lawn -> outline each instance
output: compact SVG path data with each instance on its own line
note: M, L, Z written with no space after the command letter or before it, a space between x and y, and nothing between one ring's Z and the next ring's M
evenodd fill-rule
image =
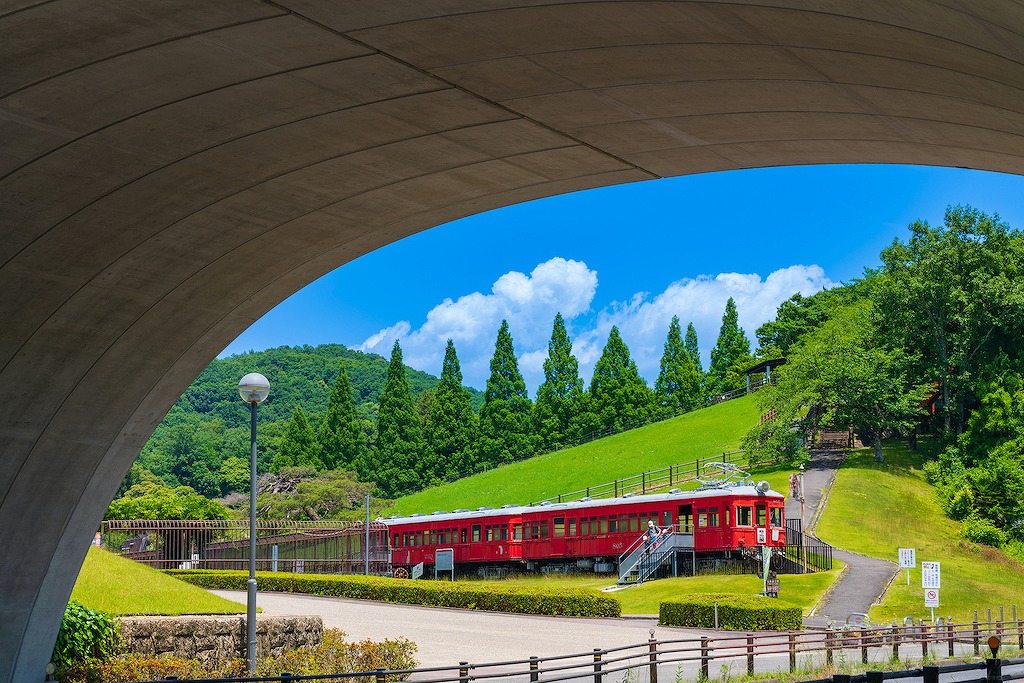
M759 414L753 395L723 403L662 422L625 432L576 447L539 456L416 493L399 499L386 514L405 514L486 506L497 507L504 504L524 504L656 469L738 449L743 436L757 421Z
M73 599L88 607L115 615L138 614L169 614L240 613L245 611L245 605L224 599L148 567L120 557L100 548L91 547L71 595Z
M817 531L822 539L837 547L896 562L898 547L915 548L918 567L910 571L910 586L906 584L905 572L901 572L887 593L882 605L872 607L870 617L877 622L888 622L906 616L927 617L931 609L925 608L920 569L921 561L941 562L940 606L935 615L950 616L957 622L971 621L975 609L984 617L985 609L990 608L998 615L998 606L1004 606L1008 617L1011 605L1024 606L1024 564L996 549L969 543L960 536L959 523L944 516L933 488L924 480L921 470L922 456L908 451L898 444L889 444L885 450L886 463L875 464L870 449L852 452L839 472Z
M610 593L622 604L622 614L658 614L661 601L672 600L694 594L717 594L754 595L761 593L763 586L761 579L753 575L721 575L671 578L652 581ZM843 564L837 561L835 568L830 572L802 575L781 575L779 602L787 606L798 606L806 614L840 573ZM589 588L598 590L614 585L614 579L606 576L530 576L526 575L503 580L548 588Z

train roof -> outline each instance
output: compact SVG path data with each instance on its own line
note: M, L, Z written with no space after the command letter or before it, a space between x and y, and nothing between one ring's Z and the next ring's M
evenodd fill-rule
M484 507L473 510L456 510L452 512L441 511L430 514L415 514L407 516L397 516L379 520L387 524L401 524L471 520L510 516L517 516L549 510L582 510L613 505L695 500L724 497L773 498L784 499L783 494L770 489L762 492L753 485L736 485L726 487L684 491L675 488L670 493L658 494L630 495L612 498L584 499L568 502L532 505L506 505L499 508Z

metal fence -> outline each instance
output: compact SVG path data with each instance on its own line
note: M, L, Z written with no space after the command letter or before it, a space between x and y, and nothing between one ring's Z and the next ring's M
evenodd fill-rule
M983 638L993 634L1024 649L1024 621L957 625L867 628L771 633L725 633L721 635L661 640L652 637L645 643L564 655L475 664L464 661L452 666L394 670L383 669L312 676L295 676L285 673L278 677L213 679L225 682L260 681L294 681L340 679L372 683L412 680L418 683L466 683L496 680L550 683L570 681L657 683L660 677L668 681L711 679L712 666L722 666L723 678L742 672L748 674L785 671L787 662L789 673L817 670L822 666L834 666L837 660L853 662L859 658L864 667L919 656L926 658L981 653ZM940 674L978 670L989 675L970 681L1020 680L1024 673L1003 673L1006 666L1024 667L1024 659L1002 661L991 659L986 662L892 672L870 671L859 676L840 675L817 682L852 683L863 681L878 683L887 679L923 677L926 683L938 683Z
M308 573L364 573L368 559L370 573L382 575L390 572L387 527L381 523L355 524L333 521L259 520L256 529L257 570ZM159 569L248 569L249 520L108 520L102 524L101 541L106 548L125 557Z

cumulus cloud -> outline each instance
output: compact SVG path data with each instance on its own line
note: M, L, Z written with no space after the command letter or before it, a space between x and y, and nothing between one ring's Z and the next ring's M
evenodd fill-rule
M735 299L740 323L755 346L755 328L774 317L778 304L798 292L806 296L835 285L817 265L795 265L772 272L764 279L758 274L728 273L684 279L671 283L661 293L638 292L591 315L598 284L597 273L581 261L554 258L538 265L529 275L512 271L499 277L488 294L476 292L444 301L428 312L425 323L415 330L408 321L400 321L374 334L356 348L388 356L395 339L400 340L406 364L438 375L447 338L454 339L466 383L483 389L487 378L495 338L501 319L508 319L522 372L532 395L543 378L543 367L554 314L561 312L574 336L572 346L587 384L612 326L617 325L640 370L651 386L657 376L663 346L672 315L678 315L684 328L689 321L696 327L706 370L710 350L715 343L727 298Z

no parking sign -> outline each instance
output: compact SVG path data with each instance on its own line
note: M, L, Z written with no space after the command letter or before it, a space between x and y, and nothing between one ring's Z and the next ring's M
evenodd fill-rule
M926 589L925 592L925 607L929 607L934 608L939 606L939 593L938 589Z

